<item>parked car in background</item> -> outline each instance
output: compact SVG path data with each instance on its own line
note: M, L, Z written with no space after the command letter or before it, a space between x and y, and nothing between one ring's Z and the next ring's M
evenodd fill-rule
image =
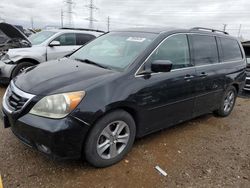
M0 58L4 54L10 49L15 48L23 48L30 47L31 45L30 41L27 38L19 29L12 25L5 23L0 23L0 33L1 37L0 48Z
M204 114L213 112L219 116L225 117L229 115L233 109L238 94L244 86L246 62L243 48L238 40L224 32L202 28L194 28L189 30L179 29L167 29L138 28L110 32L87 44L67 58L44 63L26 70L12 80L3 98L4 127L10 127L14 134L22 141L28 145L54 158L78 158L82 156L91 164L97 167L105 167L117 163L131 150L135 137L141 137L151 133L177 124Z
M32 36L31 35L36 33L33 29L23 28L23 26L19 25L14 25L16 28L24 34L25 34L26 37Z
M0 45L5 43L8 39L8 38L0 29Z
M24 29L24 34L28 37L29 37L34 34L36 34L36 31L32 29L26 28L28 29Z
M14 25L16 28L24 34L25 34L24 31L24 30L23 26L19 25Z
M246 77L246 81L244 89L246 91L250 91L250 41L244 41L246 42L242 42L242 45L244 49L246 57L247 63L247 67L246 72L247 76Z
M0 59L4 54L3 46L5 46L5 44L8 40L8 38L0 29Z
M64 56L69 54L73 52L83 45L101 35L105 32L102 31L86 29L75 29L65 28L63 29L45 30L33 35L28 38L25 37L26 41L29 41L30 47L28 48L9 49L7 53L2 58L0 62L0 67L1 71L0 76L0 82L4 83L8 83L12 78L16 76L28 67L33 66L46 61L64 57Z

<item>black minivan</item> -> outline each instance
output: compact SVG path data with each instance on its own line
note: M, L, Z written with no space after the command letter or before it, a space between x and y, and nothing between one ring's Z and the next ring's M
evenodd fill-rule
M11 81L3 99L4 126L10 127L14 134L24 143L54 158L84 158L92 165L98 167L105 167L120 161L131 148L136 137L141 137L153 132L169 127L204 114L213 112L224 117L230 114L234 106L237 94L244 87L246 61L244 52L240 42L235 38L224 32L204 28L182 29L167 29L138 28L132 29L113 31L98 38L84 46L68 57L29 68Z

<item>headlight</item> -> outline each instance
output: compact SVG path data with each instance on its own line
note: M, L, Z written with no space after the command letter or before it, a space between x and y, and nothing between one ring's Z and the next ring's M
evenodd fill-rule
M32 114L39 116L45 117L59 119L57 118L62 118L68 115L71 111L75 109L77 105L78 105L85 95L85 91L81 91L79 92L75 92L59 94L47 96L43 98L31 109L29 113Z

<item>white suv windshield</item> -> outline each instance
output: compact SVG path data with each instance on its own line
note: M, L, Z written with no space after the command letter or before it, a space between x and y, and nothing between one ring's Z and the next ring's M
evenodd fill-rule
M30 42L31 40L32 45L37 45L42 43L55 34L57 32L49 31L42 31L29 37Z
M96 39L85 46L73 54L70 58L83 61L88 60L105 67L118 70L123 70L133 62L149 45L154 39L158 35L150 33L128 32L112 32L102 36Z

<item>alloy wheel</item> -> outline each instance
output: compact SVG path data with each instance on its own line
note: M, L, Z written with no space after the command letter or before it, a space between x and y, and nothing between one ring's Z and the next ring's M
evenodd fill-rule
M114 158L120 154L126 147L130 138L130 130L128 124L123 121L116 121L109 124L104 128L99 137L97 143L97 152L100 157L104 159L110 159Z
M224 112L226 113L230 112L233 107L235 100L235 93L233 91L229 91L226 96L224 100Z
M28 67L23 67L19 70L18 74L22 74L20 73L24 72L25 69L29 67L27 66Z

